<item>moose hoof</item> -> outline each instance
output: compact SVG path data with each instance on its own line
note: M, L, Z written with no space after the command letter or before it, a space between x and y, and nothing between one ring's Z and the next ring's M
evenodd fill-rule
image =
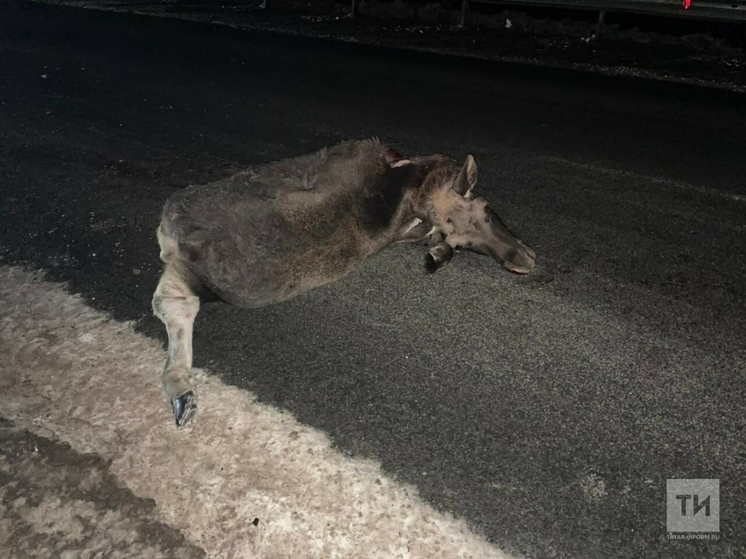
M174 416L177 428L181 429L188 425L193 419L197 410L196 397L193 391L189 390L177 398L172 401Z
M425 268L427 273L430 274L434 273L450 261L454 253L454 249L444 241L443 241L432 247L425 257Z
M425 254L425 270L427 274L432 274L437 271L439 266L434 257L430 254Z

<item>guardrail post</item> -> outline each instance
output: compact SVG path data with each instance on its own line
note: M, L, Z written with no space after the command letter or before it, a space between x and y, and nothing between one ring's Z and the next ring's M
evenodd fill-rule
M462 0L462 4L461 17L459 27L464 28L466 27L468 18L469 10L470 0Z

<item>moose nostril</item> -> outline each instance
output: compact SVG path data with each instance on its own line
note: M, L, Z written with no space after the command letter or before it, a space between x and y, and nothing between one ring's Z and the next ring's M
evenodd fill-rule
M522 240L518 239L517 240L517 241L526 252L529 257L534 260L536 256L535 251L525 244Z

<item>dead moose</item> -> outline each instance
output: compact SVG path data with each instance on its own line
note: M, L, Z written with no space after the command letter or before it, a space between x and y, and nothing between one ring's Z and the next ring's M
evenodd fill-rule
M462 166L438 154L406 160L374 139L341 143L314 153L251 168L219 182L179 190L166 202L157 234L165 267L153 299L153 311L166 324L169 340L168 355L162 378L179 429L189 423L196 411L196 394L190 375L192 364L192 329L201 299L218 299L240 307L253 308L276 303L338 279L392 243L431 240L424 267L431 274L450 260L455 249L460 247L491 256L510 271L523 274L533 270L536 254L512 235L483 198L472 198L477 179L477 165L470 154Z

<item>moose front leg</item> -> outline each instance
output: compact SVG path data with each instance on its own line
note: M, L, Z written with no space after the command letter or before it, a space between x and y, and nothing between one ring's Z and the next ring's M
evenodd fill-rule
M162 377L163 386L171 404L177 428L182 428L190 422L196 413L196 396L191 377L192 359L192 344L193 324L199 309L200 301L173 266L167 265L153 297L153 312L165 324L168 334L168 354Z

